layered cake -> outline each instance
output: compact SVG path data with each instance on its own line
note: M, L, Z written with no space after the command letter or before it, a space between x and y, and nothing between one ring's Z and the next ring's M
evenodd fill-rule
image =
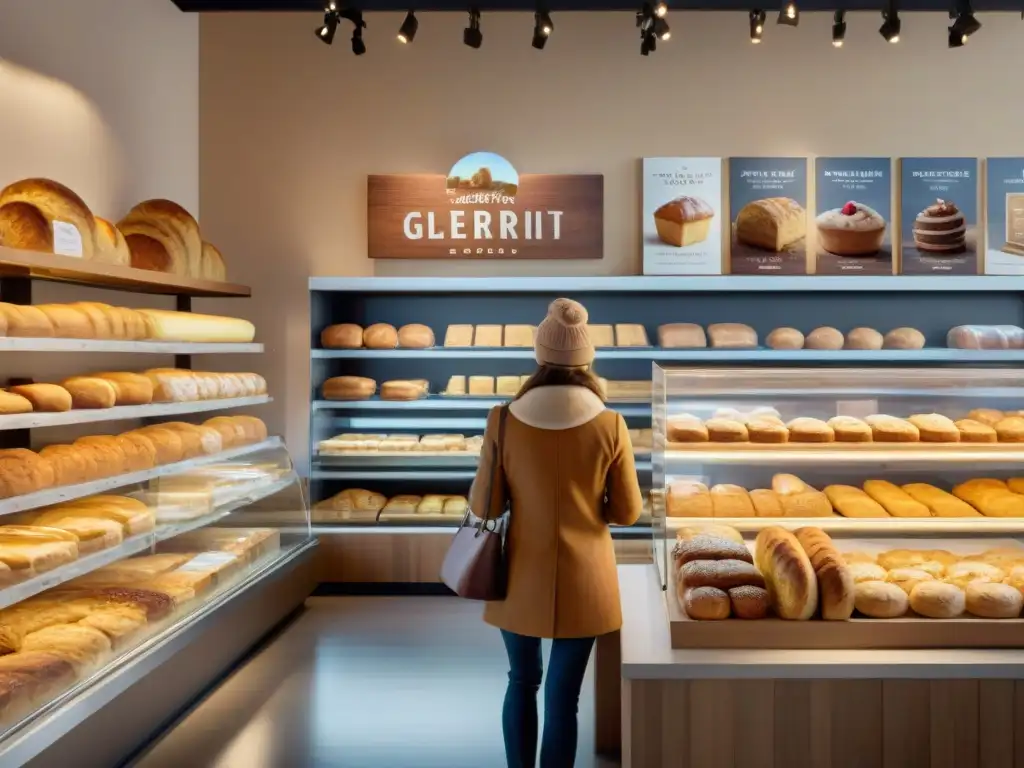
M841 208L832 209L819 215L816 220L819 239L822 248L830 253L842 256L864 256L876 253L882 245L887 225L881 215L867 205L852 201L847 203Z
M935 203L918 214L914 223L913 234L915 245L919 251L949 254L963 252L966 248L966 225L964 217L956 205L950 202L939 199Z
M736 237L739 242L765 250L779 252L806 236L806 211L800 204L789 198L776 197L753 201L742 208L736 219Z
M653 214L659 238L664 243L678 247L689 246L703 241L707 238L714 215L714 211L708 203L699 197L681 196L659 207Z

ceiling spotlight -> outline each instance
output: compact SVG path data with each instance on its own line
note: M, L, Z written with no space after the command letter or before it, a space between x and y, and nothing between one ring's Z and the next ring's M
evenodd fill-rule
M644 33L643 32L641 48L641 55L648 56L651 52L656 51L657 43L657 37L652 30Z
M834 14L834 22L832 26L832 45L837 48L843 47L847 26L845 20L845 11L837 10Z
M415 12L411 9L407 15L401 26L397 36L398 40L403 43L409 43L413 41L418 29L418 21L415 16Z
M798 26L799 22L799 10L795 0L787 0L780 10L777 22L779 24L790 26Z
M547 11L537 11L535 14L535 24L533 34L532 46L541 51L545 46L550 35L553 30L553 24Z
M324 22L316 31L318 38L327 45L331 45L335 36L340 19L335 2L331 2L325 9L324 14Z
M750 33L750 39L753 44L758 44L761 42L766 18L766 12L760 9L755 9L750 11L749 15Z
M963 38L963 43L969 37L981 29L981 24L974 15L970 0L956 0L955 6L956 6L955 14L951 12L951 17L955 17L955 21L949 29L951 40L954 32Z
M474 7L469 11L469 25L464 31L464 44L475 49L480 49L482 42L482 32L480 28L480 11Z
M948 28L948 48L956 48L961 47L966 44L969 36L956 31L952 26Z
M655 34L660 40L665 41L669 40L671 36L671 32L667 21L661 17L655 17L653 24L653 30Z
M666 2L658 2L654 8L654 12L657 17L662 18L666 16L668 9Z
M884 20L879 30L879 32L887 42L894 44L899 42L901 27L901 22L898 15L896 0L887 0L886 8L881 12Z
M645 56L656 50L658 37L666 41L670 36L670 31L667 23L663 18L658 16L656 10L649 2L645 2L640 10L636 14L636 26L640 29L641 37L641 54Z
M358 56L365 54L366 50L365 44L362 38L362 26L356 26L353 32L351 41L352 53Z

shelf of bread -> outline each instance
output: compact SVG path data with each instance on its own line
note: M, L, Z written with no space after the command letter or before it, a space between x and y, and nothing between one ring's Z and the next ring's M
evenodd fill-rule
M884 539L832 539L819 528L786 523L761 530L752 542L727 525L695 525L679 531L671 552L667 599L674 648L861 648L1024 647L1024 593L1024 545L1014 539L914 539L909 543Z
M261 343L218 343L186 342L136 341L80 339L48 338L28 338L0 337L0 352L45 352L159 354L167 355L178 354L198 355L203 354L262 354L265 346Z
M312 522L328 524L336 522L374 524L379 522L395 524L456 523L464 517L468 508L468 502L465 496L446 494L413 495L406 494L389 497L374 491L354 488L344 490L314 505L312 511Z
M84 260L78 257L16 249L0 245L0 276L25 278L73 283L81 285L140 293L202 297L251 297L251 289L246 286L204 278L197 278L152 271L119 264L112 264Z
M387 411L420 410L445 411L464 410L485 412L493 408L510 402L511 397L505 397L428 395L428 396L409 401L386 400L376 397L360 400L313 400L312 405L313 412L344 410L382 410ZM648 416L651 412L650 399L630 398L608 398L607 403L609 407L626 415L637 416Z

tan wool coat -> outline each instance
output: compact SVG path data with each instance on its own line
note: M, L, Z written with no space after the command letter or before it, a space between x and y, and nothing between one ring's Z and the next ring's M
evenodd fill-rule
M486 499L493 447L498 437L499 408L489 415L479 467L471 493L471 508L479 517L493 517L501 513L503 493L511 503L507 543L509 578L506 600L487 603L483 617L488 624L522 635L545 638L593 637L619 629L622 621L615 557L608 524L631 525L642 512L642 502L627 425L619 414L606 408L597 396L581 386L554 386L534 389L511 404L506 420L501 462L490 500Z

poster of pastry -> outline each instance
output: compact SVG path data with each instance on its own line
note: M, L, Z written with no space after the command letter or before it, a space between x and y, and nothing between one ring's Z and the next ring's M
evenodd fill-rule
M650 275L701 275L722 274L721 212L721 158L644 158L643 163L643 273Z
M731 158L729 162L729 206L731 227L730 250L730 272L734 274L784 275L807 274L806 242L807 228L807 158Z
M986 162L987 212L985 274L1012 275L1024 275L1024 158L989 158Z
M815 273L830 275L889 275L893 273L893 251L890 227L892 203L892 162L890 158L848 158L822 157L815 162L815 199L814 240L816 244Z
M979 211L978 188L978 162L976 158L902 158L901 163L901 274L967 275L978 273L978 215Z

